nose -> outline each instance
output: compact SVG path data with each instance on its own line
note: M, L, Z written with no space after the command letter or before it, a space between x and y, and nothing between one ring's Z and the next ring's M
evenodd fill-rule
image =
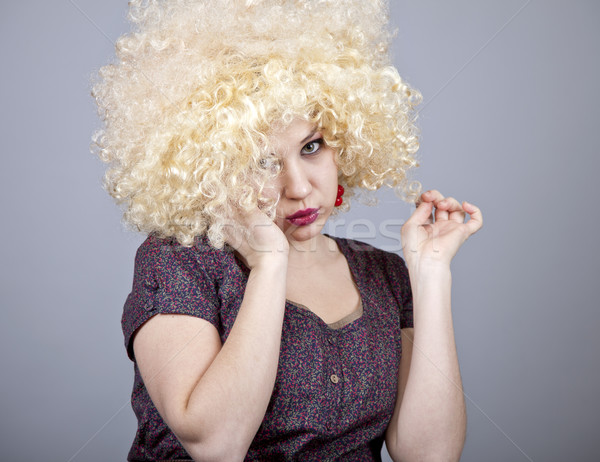
M302 164L302 160L285 161L283 172L284 187L283 188L286 199L301 200L307 197L312 192L312 185L308 173Z

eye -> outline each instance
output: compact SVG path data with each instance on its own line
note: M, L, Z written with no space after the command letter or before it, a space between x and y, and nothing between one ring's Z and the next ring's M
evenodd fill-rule
M273 156L272 156L260 159L259 164L260 168L265 169L271 170L272 172L276 172L280 167L280 160Z
M321 138L314 140L307 143L301 150L302 154L306 154L309 155L314 154L319 151L324 142L322 138Z

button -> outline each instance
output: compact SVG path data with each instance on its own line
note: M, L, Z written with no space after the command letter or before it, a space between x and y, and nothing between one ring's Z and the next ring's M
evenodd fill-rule
M328 338L328 342L333 345L334 344L335 344L337 340L336 337L332 336Z
M146 311L152 311L155 309L154 304L155 303L151 300L148 300L145 304L144 308L145 308Z
M330 379L332 383L337 384L339 382L339 378L336 374L332 374L330 377Z

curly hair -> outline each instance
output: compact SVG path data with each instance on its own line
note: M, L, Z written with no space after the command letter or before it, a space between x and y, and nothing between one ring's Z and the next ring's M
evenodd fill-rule
M190 245L197 236L207 235L213 247L224 246L223 226L241 209L249 210L258 205L273 218L277 199L263 197L263 186L276 172L263 166L269 151L269 132L275 123L288 123L298 117L313 122L322 132L326 143L335 149L340 182L346 189L346 198L360 188L373 191L387 184L408 200L415 197L419 184L408 180L407 171L417 165L418 134L415 107L420 101L420 94L401 79L391 62L388 50L390 39L386 0L132 0L129 15L133 30L117 41L115 62L101 68L92 92L105 126L93 136L96 150L101 159L109 164L105 177L105 188L124 208L124 220L140 231L175 238L183 245Z

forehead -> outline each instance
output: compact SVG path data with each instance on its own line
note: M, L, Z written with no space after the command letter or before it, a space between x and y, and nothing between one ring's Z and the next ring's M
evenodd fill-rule
M316 125L303 119L294 119L291 123L284 125L281 123L274 124L271 131L269 138L270 143L273 149L277 151L281 151L286 149L303 145L316 133L317 129Z

